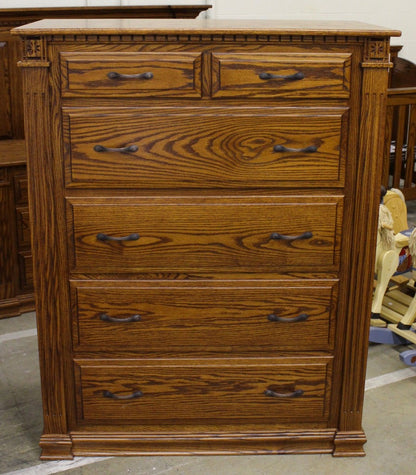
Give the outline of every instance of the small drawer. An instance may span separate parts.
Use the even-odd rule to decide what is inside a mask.
[[[171,52],[155,53],[141,53],[121,52],[116,54],[96,52],[98,53],[61,53],[62,87],[62,96],[82,96],[105,97],[113,96],[144,97],[170,97],[181,98],[201,96],[201,53],[175,53]]]
[[[24,174],[20,174],[13,177],[14,190],[15,196],[15,200],[17,204],[28,204],[28,181],[26,173]]]
[[[74,341],[76,350],[110,352],[134,351],[137,355],[170,353],[175,355],[223,353],[270,355],[277,351],[299,349],[299,334],[306,335],[302,340],[302,350],[329,350],[333,348],[334,324],[336,309],[337,283],[295,282],[255,282],[188,283],[162,282],[158,280],[157,284],[126,282],[121,283],[72,282],[72,295],[74,307]]]
[[[68,212],[68,227],[73,229],[73,246],[72,269],[77,272],[242,272],[276,272],[280,270],[307,270],[338,271],[342,213],[342,197],[315,197],[221,198],[147,198],[101,198],[72,198]]]
[[[299,53],[212,53],[212,73],[213,77],[212,90],[212,96],[218,98],[242,97],[255,98],[270,98],[283,96],[287,98],[348,98],[350,94],[351,53],[314,53],[307,52]]]
[[[32,256],[30,251],[22,251],[18,252],[19,274],[20,285],[23,290],[29,290],[33,289],[33,265]]]
[[[27,207],[17,207],[16,210],[16,226],[18,241],[18,248],[28,248],[31,244],[30,230],[30,226],[29,211]]]
[[[252,422],[265,420],[269,422],[312,421],[323,421],[328,420],[332,358],[311,358],[303,359],[299,358],[219,360],[196,361],[166,360],[162,362],[148,361],[144,359],[139,362],[120,363],[97,360],[77,361],[75,368],[77,391],[77,408],[78,422],[134,424],[143,423],[154,424],[168,423],[217,422],[225,423],[248,418]]]
[[[139,111],[103,113],[68,112],[64,118],[66,184],[70,187],[83,187],[178,188],[257,188],[286,187],[296,185],[318,187],[341,187],[344,183],[346,147],[348,132],[348,112],[345,108],[323,109],[318,110],[298,108],[294,111],[255,108],[249,112],[241,108],[213,108],[209,112],[194,108],[192,113],[177,112],[171,109],[162,111]]]
[[[0,167],[0,185],[7,185],[9,184],[8,177],[7,168],[5,167]]]

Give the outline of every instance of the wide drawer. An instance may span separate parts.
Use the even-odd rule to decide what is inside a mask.
[[[74,323],[74,344],[77,350],[109,352],[134,352],[140,355],[154,353],[166,355],[169,351],[173,354],[237,353],[241,354],[257,352],[263,355],[270,355],[279,350],[299,350],[299,335],[302,335],[302,350],[328,350],[333,348],[337,291],[337,285],[333,282],[236,282],[209,283],[163,282],[156,283],[112,282],[72,282],[73,304],[75,308]]]
[[[344,182],[348,114],[344,107],[325,110],[298,108],[294,110],[257,108],[249,110],[238,108],[212,108],[208,111],[194,108],[189,113],[163,109],[122,112],[114,110],[110,113],[94,112],[70,112],[64,115],[66,186],[77,187],[115,187],[119,186],[135,188],[231,188],[278,187],[294,185],[340,187]]]
[[[288,98],[303,97],[309,97],[348,98],[350,93],[351,59],[351,53],[317,53],[304,52],[300,53],[212,53],[212,74],[213,78],[212,91],[212,96],[217,98],[228,97],[270,98],[283,96]]]
[[[163,52],[144,53],[120,52],[116,54],[95,52],[91,53],[75,53],[61,53],[61,83],[63,96],[91,96],[95,97],[118,96],[141,97],[201,97],[201,53],[185,53]]]
[[[77,391],[77,413],[79,422],[136,424],[142,422],[159,424],[172,422],[183,423],[219,421],[224,422],[242,419],[276,421],[323,421],[328,419],[330,391],[332,358],[282,359],[264,359],[185,361],[149,361],[144,359],[139,362],[119,362],[104,360],[94,360],[77,361],[75,368]]]
[[[276,272],[280,270],[337,270],[340,245],[343,197],[256,197],[252,198],[151,198],[147,199],[131,198],[70,198],[68,213],[68,225],[72,241],[72,270],[91,272],[205,272]]]

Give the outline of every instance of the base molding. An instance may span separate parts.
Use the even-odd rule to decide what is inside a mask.
[[[179,433],[169,434],[103,433],[71,432],[74,456],[149,455],[194,455],[269,454],[290,454],[325,453],[332,454],[335,430],[320,430],[318,431],[298,431],[255,433],[207,433],[189,434]]]
[[[355,431],[353,432],[338,432],[335,436],[333,457],[355,456],[365,456],[365,452],[363,446],[367,440],[364,431]]]
[[[337,432],[331,429],[318,430],[251,433],[169,433],[103,432],[72,432],[68,434],[45,434],[41,437],[40,444],[42,451],[41,460],[66,460],[71,459],[75,456],[123,456],[154,455],[189,455],[288,454],[331,454],[335,457],[365,456],[363,446],[366,442],[366,437],[363,431],[349,432]]]
[[[66,434],[45,434],[41,436],[39,444],[42,450],[40,458],[42,460],[69,460],[73,459],[72,446],[72,440],[70,436]]]
[[[13,298],[6,299],[0,300],[0,319],[13,317],[21,315],[23,313],[30,312],[35,310],[35,301],[33,293],[25,294],[19,295]]]

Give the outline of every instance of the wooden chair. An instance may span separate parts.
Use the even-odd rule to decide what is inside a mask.
[[[407,201],[416,199],[416,78],[416,64],[397,56],[398,50],[393,57],[394,65],[390,72],[390,82],[387,99],[386,133],[385,140],[383,170],[383,186],[388,187],[393,187],[402,191]]]

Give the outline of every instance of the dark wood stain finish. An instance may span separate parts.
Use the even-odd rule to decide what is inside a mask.
[[[336,456],[363,456],[362,409],[384,128],[390,36],[399,32],[353,23],[192,21],[63,21],[38,23],[18,30],[26,46],[21,64],[25,81],[26,131],[30,153],[29,190],[32,218],[45,429],[40,441],[43,459],[70,458],[77,455],[330,453]],[[25,213],[19,213],[20,239],[25,242]]]

